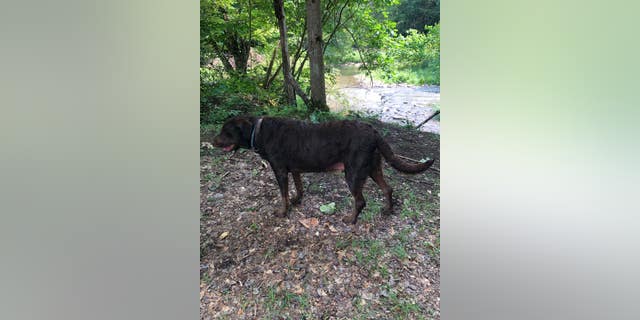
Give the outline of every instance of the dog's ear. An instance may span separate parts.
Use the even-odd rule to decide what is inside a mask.
[[[251,127],[253,124],[250,118],[246,117],[239,117],[238,120],[237,124],[242,127],[245,128],[248,126],[249,127]]]
[[[253,123],[250,118],[246,117],[238,117],[235,122],[235,126],[240,134],[242,141],[240,142],[246,142],[247,146],[248,146],[250,140],[252,128],[253,128]]]

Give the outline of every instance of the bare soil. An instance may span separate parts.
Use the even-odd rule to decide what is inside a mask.
[[[305,196],[300,205],[293,206],[287,218],[276,218],[272,214],[281,198],[271,169],[263,163],[259,156],[250,151],[239,151],[234,154],[204,147],[201,151],[201,234],[200,293],[201,319],[440,319],[439,286],[439,159],[434,164],[435,169],[416,175],[401,174],[385,164],[385,177],[394,190],[395,212],[393,216],[381,216],[378,211],[382,208],[382,193],[373,181],[367,181],[364,193],[367,205],[355,226],[344,224],[340,219],[352,209],[353,203],[342,173],[303,173]],[[431,157],[439,158],[439,135],[414,130],[373,120],[373,125],[381,132],[397,154],[416,159]],[[335,203],[335,212],[322,213],[319,206]],[[210,141],[210,135],[203,135],[202,142]]]

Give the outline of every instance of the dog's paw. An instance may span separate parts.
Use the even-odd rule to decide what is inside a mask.
[[[303,197],[299,197],[297,196],[293,198],[292,198],[290,202],[292,206],[293,205],[297,205],[301,203],[301,198]]]
[[[347,224],[355,224],[357,220],[358,219],[354,219],[354,217],[350,215],[343,217],[342,221]]]
[[[273,215],[277,217],[282,218],[286,217],[286,211],[285,211],[281,209],[276,209],[275,211],[274,209]]]

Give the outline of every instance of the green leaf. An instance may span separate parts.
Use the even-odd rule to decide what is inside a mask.
[[[331,214],[335,212],[336,206],[335,202],[330,202],[332,203],[325,204],[320,206],[320,211],[325,214]]]

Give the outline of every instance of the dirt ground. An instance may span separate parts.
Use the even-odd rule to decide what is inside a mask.
[[[346,225],[340,219],[351,210],[353,202],[341,172],[303,174],[304,196],[302,203],[291,208],[288,218],[275,218],[272,213],[281,198],[271,169],[252,151],[244,150],[233,154],[205,147],[201,148],[201,230],[200,297],[201,319],[440,319],[439,244],[440,240],[439,189],[439,135],[374,121],[373,125],[381,132],[397,154],[416,159],[436,158],[434,169],[415,175],[402,174],[385,164],[385,177],[394,190],[395,208],[393,216],[379,215],[382,204],[382,193],[373,181],[367,181],[364,193],[367,204],[356,226]],[[211,141],[208,133],[202,137],[202,142]],[[319,208],[324,205],[330,209],[323,212]],[[290,190],[294,189],[290,178]]]

